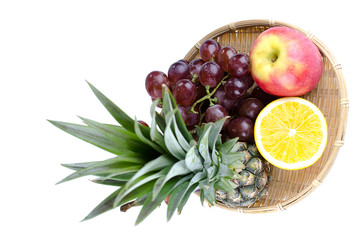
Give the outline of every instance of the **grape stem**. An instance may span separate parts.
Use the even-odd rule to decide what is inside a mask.
[[[196,105],[208,99],[209,99],[211,105],[212,103],[213,105],[213,101],[215,101],[215,98],[211,99],[211,98],[215,93],[220,86],[226,82],[226,81],[230,76],[230,74],[227,74],[218,84],[210,93],[210,86],[208,85],[205,86],[207,94],[206,95],[195,102],[190,109],[190,111],[196,114],[199,114],[195,110]]]
[[[192,80],[190,80],[194,83],[196,83],[196,82],[199,77],[197,74],[193,74],[192,76]]]

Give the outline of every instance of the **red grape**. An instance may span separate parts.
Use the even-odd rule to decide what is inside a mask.
[[[220,49],[221,48],[218,42],[212,39],[207,39],[209,40],[205,40],[201,45],[199,51],[200,56],[205,62],[210,60],[213,59],[215,60],[217,58],[218,52]]]
[[[192,77],[189,71],[188,64],[182,61],[177,61],[170,66],[168,72],[169,81],[173,84],[175,84],[178,80],[183,79],[192,79]]]
[[[177,61],[183,62],[187,64],[189,64],[189,62],[188,61],[184,59],[181,59]]]
[[[248,89],[253,86],[254,82],[254,79],[253,79],[251,74],[250,73],[248,74],[243,77],[242,78],[247,85],[247,87]]]
[[[264,107],[264,106],[263,102],[256,98],[248,98],[247,100],[246,98],[240,106],[238,111],[239,115],[244,117],[248,117],[253,120],[255,120],[260,112]]]
[[[205,96],[207,94],[206,89],[203,85],[199,84],[197,86],[197,95],[196,100],[198,100]]]
[[[217,104],[208,108],[205,113],[205,121],[208,122],[215,122],[223,118],[228,116],[228,111],[222,106],[218,104]],[[224,124],[224,126],[226,125],[229,119],[228,118]]]
[[[195,111],[199,113],[196,114],[190,111],[191,106],[184,106],[178,105],[178,108],[185,123],[187,127],[192,127],[198,124],[200,119],[200,114],[198,110],[198,106],[195,107]]]
[[[229,61],[228,66],[228,70],[229,72],[232,76],[241,78],[242,77],[249,73],[250,73],[250,60],[248,55],[241,53],[234,55]]]
[[[224,73],[221,67],[216,63],[212,61],[209,61],[202,65],[200,72],[199,79],[200,77],[200,83],[205,86],[208,85],[212,88],[216,87],[221,80],[222,80]]]
[[[259,87],[255,87],[251,93],[250,97],[256,98],[260,100],[266,105],[271,102],[277,99],[279,97],[272,95],[271,95],[265,92]]]
[[[246,94],[248,87],[246,82],[242,79],[234,77],[232,77],[225,83],[224,88],[226,93],[232,98],[238,98],[242,97]]]
[[[192,104],[195,100],[197,95],[197,88],[196,86],[191,80],[187,79],[182,79],[177,81],[172,91],[172,93],[177,103],[178,104],[184,106],[188,106]]]
[[[147,127],[149,127],[149,125],[145,122],[141,120],[138,120],[138,124],[139,123]]]
[[[168,78],[166,74],[160,71],[153,71],[147,75],[145,82],[146,89],[149,95],[153,98],[161,98],[162,96],[162,85],[164,84],[168,87],[170,87],[170,83]]]
[[[189,66],[189,69],[192,74],[195,74],[199,76],[202,65],[206,62],[205,61],[201,59],[194,59],[194,60],[190,62],[188,66]]]
[[[224,107],[228,112],[232,112],[233,109],[237,107],[238,103],[238,99],[233,99],[228,96],[225,91],[223,86],[220,86],[215,93],[214,96],[215,97],[217,98],[217,104],[218,104]]]
[[[235,138],[233,137],[238,137],[240,141],[245,142],[243,141],[252,142],[254,139],[254,123],[251,119],[244,117],[236,117],[229,122],[227,126],[227,131],[230,137]]]
[[[217,63],[222,67],[225,72],[229,71],[228,70],[228,65],[230,58],[237,54],[237,51],[233,48],[229,46],[228,46],[221,48],[219,52],[218,53],[217,59]]]

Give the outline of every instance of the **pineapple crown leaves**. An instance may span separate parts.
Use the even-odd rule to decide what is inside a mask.
[[[156,100],[152,103],[150,112],[152,120],[151,127],[146,127],[130,117],[92,85],[88,83],[95,95],[120,125],[103,124],[86,118],[81,118],[85,125],[76,124],[57,121],[50,121],[53,125],[70,134],[116,155],[115,157],[101,161],[65,164],[63,166],[75,171],[58,183],[62,183],[81,177],[90,175],[97,177],[93,182],[100,184],[119,187],[110,195],[90,212],[84,220],[90,219],[114,208],[121,206],[121,210],[131,206],[143,206],[135,223],[139,224],[169,196],[167,215],[169,221],[176,210],[180,213],[191,195],[196,189],[200,189],[200,199],[202,204],[205,199],[213,206],[216,202],[216,188],[230,192],[234,192],[235,184],[231,180],[240,177],[231,169],[243,167],[241,160],[243,154],[235,151],[238,139],[231,139],[222,144],[220,132],[225,121],[222,119],[214,123],[208,123],[197,127],[196,132],[198,140],[197,142],[188,130],[169,89],[164,85],[162,98],[164,117],[156,111],[156,107],[160,100]]]

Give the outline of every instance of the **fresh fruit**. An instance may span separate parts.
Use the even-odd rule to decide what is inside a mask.
[[[174,63],[169,67],[168,74],[169,81],[173,84],[175,84],[178,80],[183,79],[192,79],[192,77],[189,70],[188,64],[183,61],[178,61]]]
[[[249,56],[251,61],[251,72],[254,79],[258,86],[268,93],[277,96],[300,96],[309,92],[316,86],[321,77],[323,69],[322,57],[317,47],[305,36],[296,30],[285,27],[273,27],[261,33],[252,45]]]
[[[248,83],[241,78],[231,77],[229,80],[228,79],[224,85],[224,89],[228,96],[232,98],[239,98],[243,97],[246,93],[248,89]]]
[[[180,79],[182,80],[178,80],[173,88],[172,92],[177,103],[178,104],[184,106],[190,106],[195,100],[197,96],[197,88],[195,84],[190,80],[186,79]]]
[[[186,106],[186,107],[179,105],[178,108],[185,123],[188,128],[192,128],[192,129],[199,123],[200,119],[200,113],[194,113],[190,111],[191,106]],[[198,111],[198,107],[197,106],[195,110]]]
[[[234,56],[230,58],[228,65],[228,70],[230,74],[234,77],[240,78],[245,76],[246,75],[250,72],[250,60],[248,55],[243,53],[238,53],[240,54],[235,54]]]
[[[138,120],[138,122],[144,126],[149,127],[149,125],[145,122],[141,120]]]
[[[248,89],[252,87],[254,85],[254,81],[251,74],[250,73],[241,78],[243,79],[243,80],[246,84]]]
[[[222,80],[224,73],[221,67],[216,63],[212,61],[211,61],[204,63],[200,70],[200,74],[199,77],[200,83],[204,86],[208,85],[211,89],[212,88],[216,87],[221,80]]]
[[[225,72],[228,72],[228,65],[230,58],[234,56],[237,52],[234,48],[230,46],[226,46],[226,47],[221,48],[219,52],[218,51],[217,62],[222,68]]]
[[[58,183],[66,182],[84,176],[92,175],[97,177],[94,182],[101,184],[114,186],[118,188],[95,208],[84,220],[90,219],[116,207],[122,206],[120,210],[124,211],[133,206],[142,206],[136,224],[141,222],[170,195],[167,207],[167,220],[171,218],[176,209],[180,213],[190,196],[196,189],[200,188],[200,199],[202,203],[206,200],[211,206],[217,203],[216,189],[232,193],[237,186],[233,180],[241,179],[235,170],[244,168],[243,158],[247,158],[244,152],[239,152],[240,147],[235,138],[222,143],[220,132],[223,126],[225,118],[213,123],[204,124],[196,128],[196,141],[187,129],[175,102],[168,88],[164,84],[162,102],[164,117],[156,112],[155,108],[159,101],[159,98],[151,105],[151,114],[152,120],[151,127],[144,126],[131,118],[98,90],[90,84],[90,86],[94,93],[120,125],[103,124],[89,119],[81,118],[86,125],[81,125],[55,121],[49,121],[62,130],[99,147],[116,155],[110,159],[102,161],[67,164],[62,165],[75,171]],[[244,169],[252,168],[258,164],[246,164]]]
[[[235,171],[239,174],[240,178],[238,179],[232,180],[237,186],[232,194],[222,190],[216,190],[216,196],[217,200],[229,207],[247,207],[254,203],[259,199],[263,198],[267,194],[268,190],[268,186],[271,177],[269,163],[263,159],[257,150],[255,144],[251,144],[243,142],[239,142],[236,152],[243,153],[242,161],[241,159],[242,165],[240,166],[236,167]]]
[[[194,75],[195,73],[198,77],[199,76],[202,65],[206,62],[205,61],[201,59],[195,59],[191,61],[188,66],[189,66],[190,73]]]
[[[211,106],[206,110],[205,115],[205,121],[208,122],[217,122],[217,121],[226,117],[228,117],[228,113],[226,109],[220,105],[216,104],[216,105]],[[228,118],[225,122],[226,125],[228,121]]]
[[[230,112],[234,110],[238,105],[238,99],[232,98],[227,95],[225,91],[224,86],[220,86],[215,93],[214,96],[217,100],[217,103],[225,108]]]
[[[227,127],[227,131],[230,137],[237,137],[239,141],[253,142],[254,138],[254,123],[250,118],[244,117],[235,117],[237,118],[233,118],[228,124]]]
[[[260,100],[266,105],[275,100],[279,97],[272,95],[271,95],[265,92],[259,87],[254,87],[250,95],[251,98],[256,98]]]
[[[220,49],[221,48],[219,43],[216,41],[212,39],[206,39],[201,45],[199,50],[200,56],[205,62],[209,61],[210,60],[215,60],[215,58],[217,58],[218,53]]]
[[[183,62],[188,65],[190,63],[188,61],[184,59],[181,59],[177,61]]]
[[[286,97],[274,101],[265,107],[258,116],[255,123],[255,142],[262,156],[273,165],[280,168],[292,170],[305,168],[315,163],[322,155],[326,146],[327,140],[327,123],[321,111],[312,103],[302,98],[294,97]]]
[[[239,116],[247,117],[255,121],[257,117],[261,111],[264,107],[264,106],[263,102],[256,98],[247,98],[241,103],[238,109],[238,112]]]
[[[162,96],[162,85],[164,84],[169,87],[170,87],[169,79],[168,78],[166,74],[160,71],[153,71],[146,76],[145,85],[147,91],[150,96],[155,99],[157,98],[161,98]]]
[[[207,94],[206,89],[203,85],[199,84],[197,84],[197,95],[196,100],[198,100],[205,96]]]

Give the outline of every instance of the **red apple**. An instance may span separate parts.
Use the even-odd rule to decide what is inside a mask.
[[[316,86],[322,75],[323,65],[322,57],[317,47],[304,35],[298,31],[287,27],[273,27],[260,34],[253,44],[250,51],[251,71],[254,80],[261,89],[270,94],[278,96],[300,96],[309,92]]]

